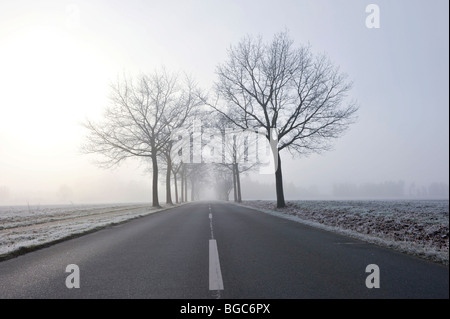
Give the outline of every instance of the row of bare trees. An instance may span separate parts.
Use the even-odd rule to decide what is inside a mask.
[[[265,43],[261,37],[246,37],[236,45],[229,48],[226,61],[217,66],[217,79],[210,93],[202,92],[191,77],[181,76],[162,70],[132,79],[124,77],[111,86],[111,98],[102,120],[98,122],[88,121],[84,124],[88,133],[83,149],[84,153],[98,153],[103,155],[100,165],[108,167],[114,166],[131,157],[139,157],[151,163],[153,179],[152,188],[154,206],[159,206],[158,191],[159,164],[164,163],[166,179],[166,203],[172,203],[171,184],[175,190],[175,201],[187,201],[188,180],[191,191],[191,199],[194,199],[201,183],[208,179],[221,191],[223,199],[228,199],[230,191],[234,188],[234,200],[241,201],[240,173],[257,168],[260,161],[248,161],[250,149],[255,150],[248,138],[239,138],[228,130],[253,132],[262,136],[269,143],[273,160],[278,208],[285,207],[280,152],[287,149],[292,155],[303,155],[330,149],[331,141],[341,135],[355,119],[357,105],[347,97],[352,85],[344,74],[323,55],[314,54],[309,46],[295,47],[287,31],[275,35],[271,41]],[[198,119],[204,120],[200,130],[189,130]],[[206,152],[215,159],[208,164],[202,159]]]
[[[182,127],[192,114],[194,109],[200,104],[194,81],[189,76],[182,79],[177,75],[163,70],[147,75],[142,75],[136,79],[131,79],[124,77],[111,86],[110,103],[105,111],[103,120],[99,122],[87,120],[84,124],[89,133],[86,142],[83,146],[84,153],[99,153],[103,155],[102,160],[97,163],[104,167],[111,167],[119,164],[130,157],[139,157],[151,161],[153,175],[152,182],[152,198],[153,206],[159,206],[158,187],[158,166],[160,158],[166,158],[168,178],[174,168],[170,159],[167,160],[171,145],[171,134],[174,129]],[[167,201],[171,202],[169,191]]]

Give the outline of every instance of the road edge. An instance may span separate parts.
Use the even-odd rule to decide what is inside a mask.
[[[335,233],[365,242],[386,248],[425,260],[449,267],[449,261],[448,256],[445,256],[437,252],[431,252],[423,247],[412,242],[408,243],[409,247],[401,244],[403,242],[397,242],[387,241],[382,238],[359,233],[351,230],[341,229],[337,227],[327,225],[303,219],[297,216],[288,215],[278,211],[266,209],[245,205],[241,203],[229,202],[234,205],[250,209],[277,217],[293,221],[315,228]]]
[[[147,217],[151,215],[164,212],[190,203],[188,202],[185,203],[175,204],[172,206],[158,209],[154,211],[149,211],[148,213],[136,216],[131,217],[128,219],[118,222],[112,222],[107,224],[71,234],[57,239],[48,241],[38,244],[27,246],[22,246],[14,250],[1,255],[0,256],[0,262],[1,262],[15,258],[31,252],[46,248],[57,244],[63,242],[97,232],[97,231],[111,227],[127,223],[140,218]]]

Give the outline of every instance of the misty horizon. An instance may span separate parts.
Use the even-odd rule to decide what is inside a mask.
[[[125,3],[92,2],[82,0],[67,4],[52,0],[46,0],[42,3],[5,1],[0,4],[0,176],[0,205],[22,205],[124,202],[151,202],[153,189],[148,162],[131,159],[112,169],[100,169],[96,163],[102,155],[83,154],[79,147],[85,142],[87,133],[82,124],[87,120],[101,120],[110,101],[111,87],[122,75],[148,74],[161,67],[190,74],[202,90],[211,91],[218,80],[218,66],[225,61],[228,50],[246,36],[261,37],[269,41],[276,33],[288,30],[295,46],[310,45],[313,54],[324,53],[353,84],[348,97],[358,101],[357,120],[322,154],[295,154],[282,150],[283,181],[286,200],[333,199],[449,199],[449,151],[448,2],[438,1],[431,3],[423,1],[393,3],[385,0],[376,1],[381,9],[381,27],[371,29],[366,26],[366,4],[359,1],[282,2],[278,7],[264,0],[256,9],[250,4],[225,3],[181,2],[152,4],[133,1]],[[276,199],[275,178],[253,172],[242,175],[242,199]],[[163,173],[159,177],[159,195],[163,203],[166,193]],[[215,192],[206,186],[203,194],[198,194],[198,199],[216,197]],[[228,199],[234,200],[232,190]],[[414,15],[422,18],[413,21]]]
[[[409,183],[402,181],[387,181],[380,183],[365,183],[361,184],[345,183],[330,185],[328,191],[320,189],[315,185],[304,187],[298,186],[291,182],[284,184],[286,200],[290,201],[297,200],[414,200],[449,200],[449,185],[442,183],[432,183],[428,185],[417,185],[413,182]],[[67,185],[62,185],[54,192],[41,193],[26,192],[22,194],[13,192],[6,187],[0,187],[0,206],[17,206],[64,205],[105,204],[132,203],[151,203],[151,186],[149,181],[147,185],[131,181],[122,189],[111,189],[109,195],[117,200],[111,201],[108,197],[95,194],[77,193]],[[259,181],[245,175],[242,179],[243,195],[243,200],[276,200],[274,189],[275,182]],[[219,200],[218,195],[206,189],[204,191],[200,190],[200,196],[195,200]],[[133,196],[120,196],[125,189],[128,193],[132,192]],[[165,198],[165,189],[161,186],[160,197]],[[233,201],[233,194],[229,194],[229,201]]]

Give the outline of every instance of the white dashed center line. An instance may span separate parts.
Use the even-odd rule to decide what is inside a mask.
[[[213,222],[213,217],[211,212],[211,208],[209,205],[209,212],[210,210],[209,216],[210,222],[211,238],[209,241],[209,290],[219,291],[224,289],[223,282],[220,265],[217,244],[216,240],[214,238],[213,225],[212,220]]]
[[[216,240],[212,239],[209,242],[209,290],[224,290],[222,276],[221,272],[218,252]]]

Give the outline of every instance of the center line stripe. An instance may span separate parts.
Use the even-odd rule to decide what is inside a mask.
[[[209,242],[209,290],[224,290],[222,276],[221,272],[218,252],[216,240],[212,239]]]

